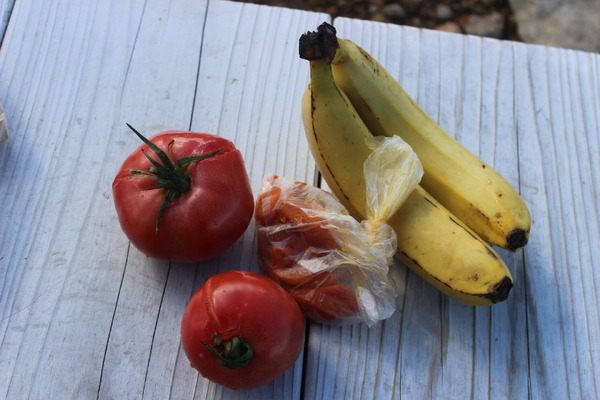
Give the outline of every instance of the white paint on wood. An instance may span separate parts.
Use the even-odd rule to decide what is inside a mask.
[[[517,254],[500,251],[516,279],[509,301],[489,308],[470,308],[445,297],[400,264],[393,267],[401,282],[396,314],[371,328],[362,325],[339,327],[310,323],[306,349],[294,366],[273,382],[255,390],[235,392],[208,382],[190,367],[179,341],[179,323],[187,301],[209,276],[234,268],[261,272],[255,252],[254,224],[230,250],[215,259],[190,265],[151,260],[130,246],[117,223],[110,186],[121,161],[140,143],[125,127],[125,121],[149,135],[165,129],[189,129],[219,134],[234,141],[243,153],[255,194],[266,174],[274,173],[315,184],[315,167],[306,143],[300,117],[300,97],[308,81],[308,63],[296,56],[299,34],[316,28],[328,15],[227,1],[133,2],[14,2],[0,2],[0,11],[12,8],[0,54],[0,97],[10,121],[12,135],[0,148],[0,398],[149,398],[156,399],[371,398],[383,399],[410,398],[597,398],[600,394],[599,305],[600,272],[593,266],[600,257],[600,57],[594,54],[348,19],[335,19],[340,36],[353,39],[378,58],[425,110],[459,141],[497,169],[518,188],[529,205],[533,220],[530,244]]]
[[[598,275],[592,268],[598,235],[598,106],[598,55],[493,40],[339,19],[335,23],[340,35],[356,40],[377,57],[400,81],[427,112],[468,148],[496,168],[521,191],[533,213],[532,241],[524,251],[514,254],[500,250],[516,279],[516,286],[507,302],[488,309],[471,310],[446,299],[434,299],[429,315],[435,322],[430,332],[437,330],[436,340],[419,360],[414,344],[424,341],[422,329],[403,325],[402,338],[410,337],[400,351],[408,362],[394,373],[401,375],[396,382],[407,396],[452,398],[467,393],[474,397],[522,398],[528,396],[550,398],[596,398],[598,391],[597,355],[598,323]],[[412,37],[400,56],[406,64],[399,70],[386,54],[386,49],[395,47],[403,35]],[[369,38],[382,36],[388,39],[387,47],[378,39],[374,44]],[[411,305],[404,300],[404,316],[411,316]],[[423,292],[413,295],[423,303]],[[410,273],[406,296],[411,294]],[[386,35],[376,35],[373,30],[386,31]],[[434,371],[423,376],[422,370]],[[436,360],[427,364],[428,356]],[[451,346],[460,342],[463,348]]]

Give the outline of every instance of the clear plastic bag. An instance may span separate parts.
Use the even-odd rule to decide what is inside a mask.
[[[367,184],[368,213],[366,221],[359,222],[330,194],[318,188],[279,176],[270,176],[265,180],[257,199],[256,214],[258,233],[258,254],[266,272],[295,298],[306,316],[318,322],[343,323],[363,322],[369,325],[389,317],[395,310],[397,289],[388,271],[396,251],[396,233],[385,221],[395,213],[421,179],[423,168],[411,148],[399,138],[380,138],[371,142],[374,151],[365,164],[365,176]]]

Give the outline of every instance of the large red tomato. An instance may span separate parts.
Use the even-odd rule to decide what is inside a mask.
[[[205,283],[192,297],[183,315],[181,330],[183,348],[191,363],[205,378],[224,386],[234,389],[247,389],[259,386],[272,380],[281,374],[295,362],[302,350],[305,337],[304,319],[299,307],[289,294],[273,281],[265,276],[248,272],[230,271],[210,277]]]
[[[157,134],[148,140],[132,128],[131,129],[145,142],[124,161],[112,185],[115,205],[119,220],[124,233],[139,250],[152,257],[184,262],[194,262],[214,257],[229,248],[246,230],[253,215],[254,203],[251,187],[241,154],[231,141],[215,135],[180,131],[168,131]]]

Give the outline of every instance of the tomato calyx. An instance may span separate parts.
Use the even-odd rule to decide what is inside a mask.
[[[231,370],[237,368],[247,367],[254,354],[254,351],[251,345],[243,339],[239,337],[235,337],[228,341],[223,342],[219,336],[216,334],[213,336],[214,344],[202,343],[210,353],[216,357],[221,365]]]
[[[171,153],[171,147],[174,142],[172,139],[168,144],[166,153],[155,144],[149,140],[127,123],[127,125],[158,157],[160,162],[153,158],[144,150],[141,151],[153,165],[146,171],[138,169],[130,169],[129,171],[134,175],[148,176],[156,178],[156,187],[165,190],[166,194],[157,216],[155,228],[156,235],[158,235],[160,222],[165,211],[175,198],[180,196],[187,192],[191,186],[191,179],[185,167],[192,163],[197,162],[210,157],[218,153],[222,149],[218,149],[210,153],[195,156],[183,157],[174,162]]]

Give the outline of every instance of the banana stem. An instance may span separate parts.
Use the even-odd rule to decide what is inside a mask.
[[[308,32],[300,37],[299,44],[299,52],[300,58],[310,61],[327,59],[329,65],[333,60],[339,46],[336,35],[336,29],[331,25],[325,22],[313,32]]]
[[[328,87],[331,89],[336,86],[334,80],[333,76],[333,72],[330,64],[324,59],[314,60],[310,62],[310,73],[311,85],[313,88],[324,87]]]

